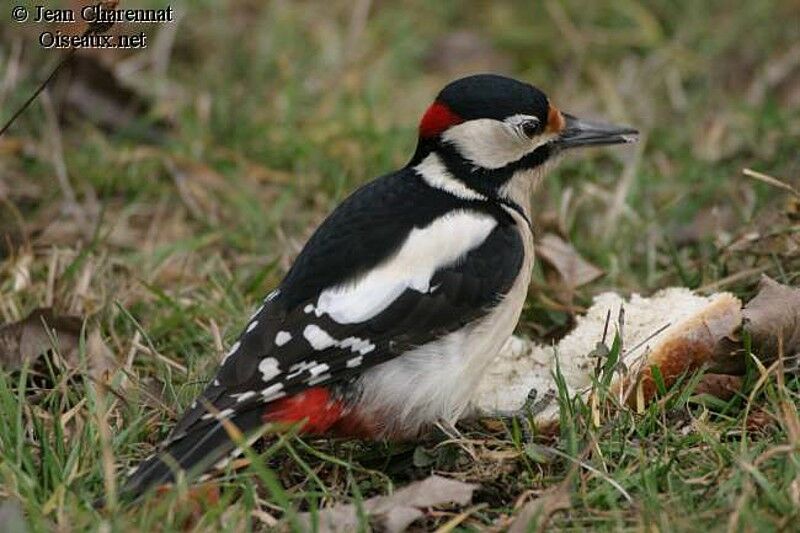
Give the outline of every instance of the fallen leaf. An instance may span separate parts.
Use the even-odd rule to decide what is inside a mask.
[[[445,504],[465,505],[469,503],[477,486],[434,475],[423,480],[412,483],[390,495],[374,497],[363,502],[362,506],[363,512],[369,519],[370,525],[376,530],[389,533],[405,531],[414,521],[424,516],[424,509]],[[318,532],[345,532],[357,530],[359,526],[359,511],[355,505],[349,504],[321,510],[318,514],[319,525]],[[310,513],[303,513],[298,517],[305,527],[310,529],[312,523]]]
[[[554,234],[547,233],[537,243],[536,253],[543,260],[553,267],[563,281],[564,285],[572,289],[576,288],[591,282],[605,274],[602,270],[582,258],[573,246]]]
[[[42,355],[56,348],[56,352],[69,367],[74,368],[79,365],[79,340],[84,320],[78,316],[58,315],[50,308],[40,308],[34,310],[23,320],[0,327],[0,367],[7,371],[19,370],[27,360],[33,368]],[[90,375],[99,379],[108,379],[117,366],[116,358],[105,342],[97,327],[89,329],[86,340],[86,353]]]
[[[555,512],[569,508],[571,504],[571,500],[569,492],[561,485],[547,491],[539,497],[525,505],[509,528],[507,533],[525,533],[531,531],[545,531],[550,518]]]
[[[776,358],[779,354],[779,347],[782,343],[783,356],[790,357],[796,355],[800,350],[800,289],[783,285],[766,276],[762,276],[758,294],[747,303],[743,311],[744,326],[751,336],[753,345],[757,355],[763,360],[770,360]]]
[[[769,363],[777,358],[782,341],[783,356],[794,361],[793,366],[797,368],[796,356],[800,351],[800,289],[783,285],[766,276],[762,276],[758,293],[742,308],[743,326],[751,336],[752,351],[762,362]],[[723,374],[744,374],[746,370],[746,359],[741,337],[741,328],[720,340],[715,349],[715,353],[710,371]]]
[[[34,361],[43,354],[53,349],[53,340],[55,340],[59,355],[71,364],[77,364],[78,358],[78,341],[83,321],[79,317],[55,315],[52,309],[46,308],[41,308],[33,311],[23,320],[0,327],[0,366],[7,370],[17,370],[22,366],[24,361]]]

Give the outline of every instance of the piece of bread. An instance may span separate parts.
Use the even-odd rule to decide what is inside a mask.
[[[741,302],[728,292],[702,297],[685,288],[668,288],[650,297],[632,296],[627,300],[613,292],[598,295],[586,315],[578,319],[575,328],[555,346],[541,346],[519,337],[510,338],[479,385],[473,404],[476,413],[489,414],[516,410],[523,406],[531,389],[536,391],[535,421],[541,425],[549,425],[558,420],[557,392],[553,374],[557,360],[571,395],[579,392],[588,398],[597,362],[594,350],[602,339],[607,317],[610,313],[606,345],[610,346],[619,325],[620,309],[624,309],[624,319],[620,332],[623,343],[621,362],[612,382],[611,391],[641,409],[652,397],[656,390],[650,367],[658,366],[668,388],[683,374],[698,368],[710,360],[719,339],[734,333],[742,323]]]

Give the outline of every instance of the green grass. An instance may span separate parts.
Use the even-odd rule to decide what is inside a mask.
[[[255,304],[277,283],[313,227],[358,184],[404,164],[413,151],[417,118],[441,86],[463,72],[502,69],[542,87],[560,108],[637,126],[645,132],[639,149],[593,151],[564,161],[537,193],[535,228],[558,229],[608,275],[574,295],[579,306],[603,290],[648,293],[670,285],[706,286],[756,267],[785,283],[797,285],[800,262],[787,243],[796,238],[796,222],[780,217],[787,199],[779,190],[741,176],[745,167],[797,181],[800,122],[800,66],[790,56],[800,37],[796,8],[790,0],[749,2],[635,1],[373,2],[363,27],[351,2],[187,2],[172,48],[155,61],[167,60],[166,74],[149,63],[126,79],[155,104],[128,127],[106,132],[75,112],[60,129],[63,151],[53,148],[54,128],[41,101],[34,104],[0,143],[0,227],[24,235],[0,259],[0,323],[19,320],[51,299],[58,311],[86,317],[88,329],[98,328],[125,370],[112,375],[106,388],[87,377],[89,363],[46,366],[45,379],[32,380],[26,370],[0,373],[0,498],[19,505],[31,530],[218,530],[259,530],[299,512],[383,494],[435,471],[480,484],[471,513],[456,527],[464,532],[507,525],[522,504],[560,483],[569,489],[572,507],[551,517],[551,528],[766,531],[794,529],[800,506],[800,469],[797,378],[772,368],[763,380],[757,369],[742,394],[727,402],[694,397],[678,387],[640,414],[621,409],[610,424],[595,428],[584,404],[562,397],[563,430],[555,440],[526,442],[520,431],[493,432],[478,424],[463,427],[477,460],[456,445],[335,442],[287,437],[269,439],[248,469],[222,477],[222,499],[194,517],[179,488],[135,507],[93,510],[92,501],[108,492],[111,467],[119,474],[153,451],[178,415],[200,389]],[[0,120],[8,117],[46,74],[55,54],[37,49],[32,34],[10,23],[0,27],[0,74],[16,71],[0,99]],[[539,264],[519,331],[541,339],[563,334],[571,320]],[[762,243],[767,249],[728,249],[729,240],[754,229],[788,230],[788,240]],[[442,38],[464,30],[480,41],[476,55],[459,59],[443,51]],[[728,212],[725,228],[702,231],[693,219],[715,209]],[[757,273],[723,284],[744,298],[753,294]],[[141,136],[161,119],[173,124],[161,143],[149,143]],[[423,527],[433,530],[465,510],[453,508],[429,516]],[[772,421],[759,432],[746,429],[754,411]],[[62,157],[70,189],[59,186],[57,164]],[[110,53],[123,72],[133,61]]]

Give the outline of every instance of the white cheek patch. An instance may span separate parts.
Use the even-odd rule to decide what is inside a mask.
[[[451,213],[437,219],[424,228],[414,228],[396,254],[379,265],[357,281],[326,289],[320,295],[314,310],[319,317],[326,312],[332,319],[341,324],[350,324],[364,322],[382,312],[404,292],[409,289],[424,293],[429,291],[431,279],[438,269],[454,264],[467,253],[482,244],[498,222],[490,215],[463,210]]]
[[[462,156],[478,167],[493,169],[501,168],[519,159],[531,150],[531,141],[520,138],[514,128],[501,121],[490,119],[478,119],[468,121],[450,128],[443,134],[442,139],[455,147]]]
[[[442,139],[454,146],[461,155],[476,166],[488,169],[499,169],[520,159],[540,146],[550,141],[556,135],[538,135],[532,140],[520,132],[519,125],[525,120],[537,118],[529,115],[515,115],[504,121],[489,119],[479,119],[468,121],[450,128],[443,134]]]

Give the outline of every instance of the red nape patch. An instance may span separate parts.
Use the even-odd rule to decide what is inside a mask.
[[[437,101],[432,104],[427,110],[423,116],[419,126],[419,133],[421,137],[433,137],[439,135],[451,126],[464,122],[459,115],[455,113],[445,104]]]
[[[306,420],[302,427],[303,433],[320,434],[324,433],[340,419],[345,408],[340,401],[332,397],[329,390],[324,387],[313,387],[295,395],[277,400],[268,404],[263,420],[271,422],[294,423]]]

